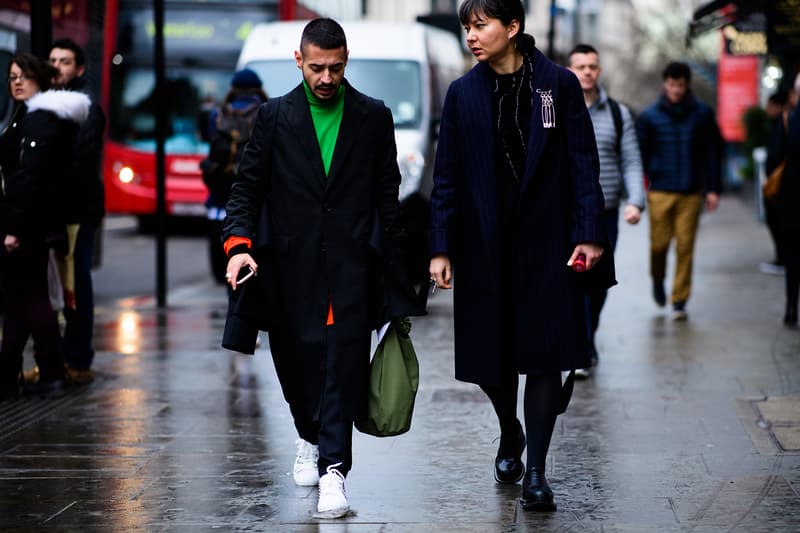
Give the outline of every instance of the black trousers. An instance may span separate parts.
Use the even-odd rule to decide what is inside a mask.
[[[589,340],[590,358],[594,361],[598,356],[594,342],[595,334],[599,325],[600,315],[607,297],[607,290],[595,290],[588,293],[585,299],[585,304],[587,320],[587,333]],[[619,231],[619,207],[605,210],[604,215],[604,220],[607,231],[607,235],[613,252],[616,248]]]
[[[328,466],[342,463],[335,468],[345,476],[352,467],[352,435],[354,421],[345,406],[345,390],[349,385],[342,382],[337,371],[338,357],[335,326],[327,326],[326,331],[325,354],[325,374],[323,390],[318,408],[318,417],[310,420],[303,414],[306,410],[290,405],[295,421],[295,425],[301,438],[313,444],[319,444],[318,470],[320,475],[324,475]]]
[[[32,335],[37,349],[36,360],[42,381],[49,381],[64,376],[64,362],[61,350],[61,337],[56,313],[50,304],[47,273],[49,257],[49,250],[44,243],[32,242],[25,242],[15,251],[3,256],[3,286],[5,294],[5,307],[3,320],[2,352],[0,359],[3,383],[12,381],[22,368],[23,360],[23,351],[28,340]]]
[[[790,231],[786,230],[781,234],[784,240],[783,255],[785,267],[786,297],[786,301],[787,311],[790,307],[796,309],[798,306],[798,299],[800,292],[800,231]]]
[[[774,260],[776,264],[783,265],[785,262],[784,242],[785,236],[781,230],[781,215],[778,208],[774,201],[764,200],[765,220],[770,234],[772,238],[775,250],[775,256]]]

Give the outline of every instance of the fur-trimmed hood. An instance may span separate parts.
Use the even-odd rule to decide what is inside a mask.
[[[90,98],[85,94],[77,91],[61,90],[49,90],[44,92],[40,92],[30,98],[25,102],[28,112],[43,110],[51,112],[60,118],[74,122],[80,125],[87,120],[91,103]]]

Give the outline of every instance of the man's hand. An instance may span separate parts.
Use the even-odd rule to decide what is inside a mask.
[[[237,285],[236,281],[239,276],[239,271],[247,266],[251,268],[256,276],[258,267],[256,263],[250,255],[246,253],[241,253],[232,256],[229,260],[226,271],[226,277],[227,283],[229,283],[234,291],[237,289]]]
[[[603,248],[597,244],[589,243],[581,243],[576,246],[566,266],[572,267],[579,254],[584,254],[586,258],[586,269],[587,271],[594,267],[599,260],[603,253]]]
[[[624,209],[623,213],[623,217],[625,221],[629,224],[633,225],[637,224],[640,220],[641,216],[641,211],[639,207],[633,204],[627,204]]]
[[[450,259],[447,255],[441,254],[433,257],[430,262],[429,272],[431,280],[435,281],[437,287],[444,289],[452,289],[451,280],[452,273]]]
[[[719,204],[719,194],[712,192],[707,192],[705,198],[705,204],[706,210],[712,212],[716,210]]]
[[[8,253],[11,253],[18,249],[20,244],[18,238],[15,236],[9,234],[5,236],[4,243],[5,248]]]

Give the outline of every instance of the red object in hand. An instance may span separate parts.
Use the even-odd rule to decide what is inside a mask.
[[[586,262],[586,255],[582,253],[577,256],[572,265],[573,271],[578,272],[582,272],[586,271],[587,267]]]

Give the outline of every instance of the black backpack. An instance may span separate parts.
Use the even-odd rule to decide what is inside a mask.
[[[615,129],[616,135],[615,151],[618,157],[621,155],[621,139],[623,132],[623,121],[619,103],[610,97],[607,99]]]
[[[204,182],[215,199],[221,202],[227,201],[232,183],[245,145],[249,141],[253,125],[260,103],[254,103],[242,109],[235,109],[230,103],[220,109],[215,121],[216,129],[209,142],[210,146],[209,155],[200,164]]]

